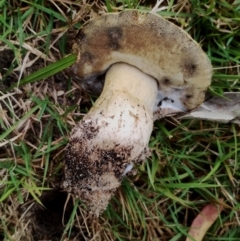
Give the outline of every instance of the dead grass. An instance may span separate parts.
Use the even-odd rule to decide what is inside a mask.
[[[65,70],[44,80],[27,84],[9,91],[8,88],[22,78],[60,59],[70,52],[66,33],[71,32],[89,19],[110,11],[120,11],[127,8],[137,8],[143,11],[150,11],[156,2],[150,1],[126,1],[122,2],[108,1],[69,1],[65,0],[51,1],[11,1],[1,1],[0,21],[0,102],[0,240],[46,240],[73,240],[142,240],[151,241],[155,240],[168,241],[185,240],[191,221],[206,203],[213,203],[220,198],[224,199],[224,210],[207,235],[206,240],[230,241],[239,240],[240,190],[239,184],[240,174],[240,130],[238,125],[230,124],[221,124],[189,120],[181,121],[171,118],[156,122],[150,143],[152,154],[146,164],[139,167],[138,175],[125,180],[103,215],[98,219],[88,214],[84,204],[62,191],[61,186],[63,175],[64,149],[68,141],[68,136],[71,130],[91,106],[92,98],[82,92],[77,82],[72,81]],[[219,94],[227,90],[240,91],[239,72],[240,61],[239,57],[240,7],[238,1],[182,1],[162,1],[158,7],[160,14],[187,30],[203,47],[212,61],[215,68],[214,77],[210,90]]]

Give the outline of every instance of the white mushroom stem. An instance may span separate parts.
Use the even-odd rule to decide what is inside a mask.
[[[107,73],[104,88],[102,93],[89,112],[84,119],[98,123],[99,129],[99,133],[93,142],[102,148],[107,149],[115,147],[115,145],[122,145],[133,148],[131,152],[131,159],[134,160],[143,152],[144,148],[147,148],[149,140],[153,127],[153,112],[158,89],[155,79],[145,74],[135,67],[122,63],[112,65]]]
[[[119,63],[114,65],[107,71],[104,88],[101,95],[90,110],[80,122],[77,127],[73,130],[67,150],[66,158],[65,177],[64,186],[80,196],[90,207],[92,212],[98,215],[106,208],[109,200],[121,183],[122,177],[132,169],[134,163],[139,163],[145,160],[148,154],[148,144],[153,127],[153,114],[158,88],[155,79],[145,74],[140,70],[127,64]]]

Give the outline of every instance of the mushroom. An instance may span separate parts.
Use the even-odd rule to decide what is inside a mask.
[[[110,199],[120,185],[124,176],[129,173],[133,173],[134,165],[142,163],[149,154],[148,144],[153,127],[153,112],[167,110],[168,112],[192,110],[204,101],[204,94],[211,82],[212,68],[210,61],[197,43],[185,32],[180,28],[153,13],[143,14],[133,9],[115,14],[107,14],[90,21],[79,31],[74,40],[73,47],[73,52],[78,54],[77,62],[70,69],[71,74],[78,79],[82,88],[89,92],[102,93],[90,110],[72,131],[66,151],[64,189],[75,194],[88,205],[91,212],[98,216],[105,210]],[[100,78],[106,72],[105,81]]]

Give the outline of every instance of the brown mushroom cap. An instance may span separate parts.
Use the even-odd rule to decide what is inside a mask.
[[[98,81],[96,77],[102,74],[113,64],[119,62],[124,62],[134,66],[153,77],[158,81],[158,87],[162,97],[175,92],[182,92],[180,100],[186,109],[192,109],[196,107],[203,101],[205,92],[211,82],[212,68],[210,61],[198,44],[184,31],[180,28],[168,21],[155,14],[149,13],[143,14],[135,10],[129,10],[114,14],[107,14],[90,21],[78,32],[73,45],[73,52],[78,53],[78,60],[70,69],[73,75],[79,79],[83,88],[88,90],[92,88],[94,92],[102,90],[103,83]]]

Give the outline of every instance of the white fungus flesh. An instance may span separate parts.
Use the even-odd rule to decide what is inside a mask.
[[[122,63],[112,65],[107,73],[104,88],[102,93],[88,113],[73,130],[71,136],[67,149],[64,187],[68,190],[78,195],[82,200],[86,202],[90,209],[94,214],[99,215],[106,207],[111,197],[120,185],[123,177],[130,171],[134,164],[143,162],[148,154],[148,144],[153,127],[153,112],[158,90],[156,80],[133,66]]]

